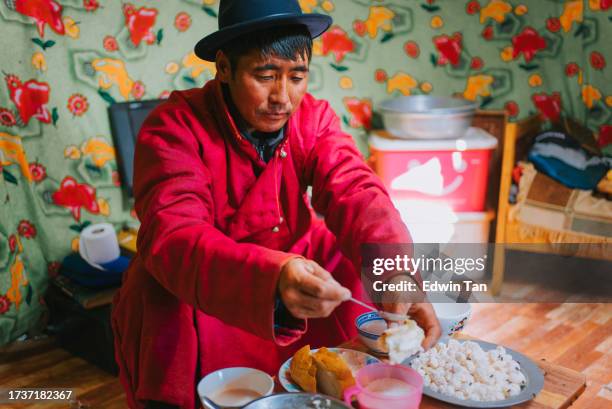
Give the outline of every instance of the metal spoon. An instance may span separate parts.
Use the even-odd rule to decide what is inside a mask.
[[[201,396],[201,398],[203,405],[205,409],[222,409],[221,407],[217,405],[211,400],[205,396]]]
[[[407,316],[401,314],[391,313],[379,310],[361,301],[351,297],[349,300],[370,310],[378,313],[378,315],[385,319],[389,321],[393,321],[397,322],[406,320]]]

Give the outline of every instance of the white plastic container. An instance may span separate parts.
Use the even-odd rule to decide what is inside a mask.
[[[410,232],[414,243],[488,243],[490,224],[494,216],[494,211],[476,212],[455,212],[448,204],[417,200],[407,200],[392,198],[394,204]]]

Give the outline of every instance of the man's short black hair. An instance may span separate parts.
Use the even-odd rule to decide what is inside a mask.
[[[237,66],[239,58],[248,54],[253,50],[259,50],[263,58],[276,57],[295,61],[298,56],[310,62],[312,54],[312,39],[306,26],[300,25],[294,25],[290,26],[284,26],[274,27],[241,36],[231,41],[221,48],[229,60],[233,72]]]

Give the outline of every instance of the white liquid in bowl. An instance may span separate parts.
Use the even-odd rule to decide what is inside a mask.
[[[406,382],[395,378],[381,378],[372,381],[367,385],[365,389],[369,392],[387,396],[401,396],[409,394],[414,390],[414,387]]]

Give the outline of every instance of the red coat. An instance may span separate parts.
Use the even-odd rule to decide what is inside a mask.
[[[144,121],[136,148],[134,190],[139,221],[138,253],[125,275],[122,288],[115,298],[112,319],[120,375],[131,408],[143,408],[142,400],[158,400],[189,408],[198,407],[194,386],[206,374],[222,367],[239,366],[255,367],[274,375],[283,361],[308,342],[313,346],[334,346],[356,335],[353,319],[362,311],[351,303],[343,303],[328,319],[296,320],[287,328],[274,328],[274,306],[281,265],[296,253],[318,261],[358,297],[363,297],[359,274],[361,242],[410,242],[410,238],[381,183],[364,162],[351,137],[341,131],[339,121],[327,102],[317,100],[308,93],[288,122],[284,139],[267,165],[259,158],[253,146],[239,134],[224,102],[219,81],[213,79],[202,88],[175,92]],[[313,209],[325,216],[325,224],[317,219],[307,200],[306,189],[311,185]]]

